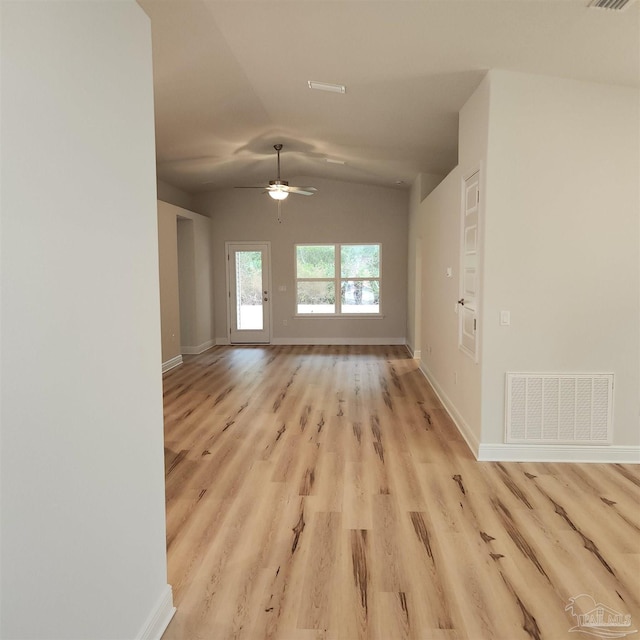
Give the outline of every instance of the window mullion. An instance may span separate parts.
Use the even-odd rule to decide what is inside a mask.
[[[342,315],[342,301],[341,278],[341,244],[336,244],[335,247],[336,256],[335,263],[336,267],[334,277],[335,275],[336,300],[336,308],[337,314]]]

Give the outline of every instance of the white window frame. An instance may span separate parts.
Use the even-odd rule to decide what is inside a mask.
[[[304,318],[382,318],[382,273],[383,269],[382,260],[382,242],[345,242],[341,243],[329,242],[318,242],[316,243],[295,243],[294,248],[294,301],[295,307],[293,316]],[[378,313],[346,313],[341,311],[341,285],[343,281],[354,280],[353,278],[341,278],[341,250],[342,246],[377,246],[379,259],[379,274],[377,278],[354,278],[362,281],[375,281],[379,282]],[[335,262],[334,278],[298,278],[297,269],[297,254],[298,248],[307,246],[332,246],[334,250]],[[298,281],[313,282],[334,282],[336,296],[335,313],[298,313]]]

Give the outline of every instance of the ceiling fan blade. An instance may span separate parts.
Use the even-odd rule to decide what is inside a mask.
[[[309,196],[314,195],[317,191],[316,187],[311,187],[307,186],[303,187],[293,187],[291,186],[286,188],[286,191],[293,194]]]
[[[314,187],[308,186],[301,187],[289,186],[288,181],[280,179],[280,152],[283,148],[283,144],[277,144],[273,146],[277,153],[277,179],[269,181],[269,186],[240,186],[234,187],[240,189],[262,189],[268,192],[285,192],[280,198],[284,199],[288,193],[299,195],[310,196],[314,194],[318,190]],[[279,205],[279,220],[280,218],[280,199],[278,199]],[[274,197],[278,194],[273,194],[272,197]]]

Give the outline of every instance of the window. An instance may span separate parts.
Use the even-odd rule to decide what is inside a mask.
[[[297,314],[302,315],[346,315],[361,314],[380,315],[380,244],[331,244],[329,245],[296,245],[296,294]]]

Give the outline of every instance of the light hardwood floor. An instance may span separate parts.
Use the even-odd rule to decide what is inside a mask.
[[[594,600],[633,618],[627,630],[640,629],[640,470],[631,465],[477,463],[404,347],[216,347],[164,375],[168,572],[178,610],[163,640],[267,639],[447,639],[491,640],[593,638],[569,630],[579,622],[571,615]],[[581,595],[572,610],[569,599]]]

